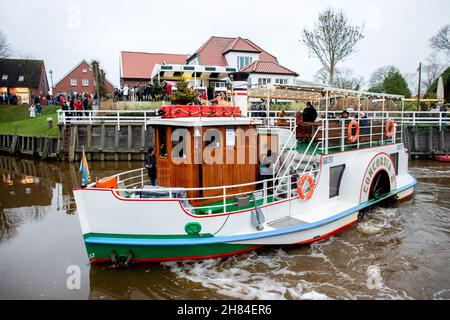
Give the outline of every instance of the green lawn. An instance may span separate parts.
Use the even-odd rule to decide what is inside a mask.
[[[36,118],[29,118],[28,107],[22,106],[0,106],[0,134],[8,134],[29,135],[45,137],[59,137],[60,135],[57,119],[57,111],[60,107],[50,107],[44,106],[42,115]],[[47,118],[53,117],[53,128],[48,130],[47,123]]]

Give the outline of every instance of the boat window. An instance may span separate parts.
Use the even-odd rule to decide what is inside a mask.
[[[330,198],[333,198],[339,196],[340,192],[340,187],[343,175],[344,172],[346,167],[345,165],[346,164],[338,166],[330,167],[330,194]]]
[[[205,148],[220,148],[220,137],[221,133],[219,130],[215,129],[210,129],[205,132],[204,138],[205,144]]]
[[[183,134],[179,134],[179,135],[172,136],[172,156],[178,158],[184,158],[186,154],[185,145],[185,137]]]
[[[160,128],[158,129],[159,143],[159,156],[162,157],[167,157],[167,145],[166,132],[166,128],[164,127],[165,128]]]
[[[399,153],[393,153],[395,154],[391,154],[390,157],[394,165],[396,175],[398,175],[398,163]]]

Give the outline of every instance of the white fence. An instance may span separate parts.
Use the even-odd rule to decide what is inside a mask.
[[[63,125],[70,124],[116,124],[120,129],[120,124],[128,124],[132,123],[139,124],[147,124],[149,119],[158,115],[158,110],[106,110],[84,111],[68,111],[58,110],[58,123]],[[441,126],[450,124],[450,112],[431,112],[389,111],[384,112],[370,111],[365,112],[368,118],[376,118],[380,117],[391,118],[398,123],[416,125],[429,124]],[[266,111],[250,111],[249,116],[253,118],[266,119],[274,126],[278,120],[287,120],[287,126],[291,127],[295,120],[296,111],[284,111],[285,117],[280,117],[281,111],[269,111],[269,118]],[[324,112],[319,112],[319,114],[327,114],[328,117],[339,117],[340,112],[330,111],[328,113]],[[351,111],[349,117],[357,117],[358,111]]]

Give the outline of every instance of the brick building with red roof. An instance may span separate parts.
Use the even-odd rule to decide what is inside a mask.
[[[55,84],[52,91],[55,96],[58,94],[69,94],[76,93],[80,94],[85,92],[94,95],[97,91],[97,86],[95,77],[94,72],[90,64],[85,60],[83,60],[79,63]],[[104,83],[106,92],[112,94],[114,91],[114,86],[109,80],[105,79],[105,83]]]
[[[123,51],[121,55],[120,71],[121,75],[121,86],[128,84],[129,88],[141,84],[148,84],[151,79],[151,75],[155,65],[158,64],[186,64],[187,54],[176,54],[154,53],[133,52]]]

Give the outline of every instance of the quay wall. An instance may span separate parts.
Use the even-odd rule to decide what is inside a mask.
[[[434,125],[405,125],[404,130],[403,141],[412,159],[425,158],[433,158],[438,155],[445,155],[449,154],[450,148],[450,129],[447,125],[442,126]]]

